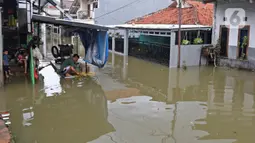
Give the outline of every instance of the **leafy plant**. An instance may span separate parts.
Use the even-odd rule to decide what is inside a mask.
[[[247,47],[248,43],[248,38],[249,37],[245,36],[244,35],[243,40],[241,47],[243,49]]]
[[[240,58],[244,60],[245,58],[246,60],[246,54],[244,52],[244,48],[247,48],[248,44],[248,38],[249,37],[245,36],[243,37],[243,41],[240,47],[242,49],[241,52],[241,57]],[[240,46],[240,41],[239,44]]]
[[[198,38],[200,37],[194,39],[194,44],[202,44],[203,42],[202,38]]]
[[[182,39],[182,45],[186,45],[190,44],[190,41],[184,39],[183,41]]]

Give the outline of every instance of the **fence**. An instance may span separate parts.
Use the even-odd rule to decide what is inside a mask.
[[[130,37],[129,42],[129,49],[128,51],[130,56],[154,62],[168,66],[169,64],[170,49],[170,45],[168,45],[160,43],[153,43],[146,41],[140,41],[137,39],[131,39]],[[115,39],[115,51],[122,53],[124,52],[124,40],[122,39]],[[109,48],[111,51],[112,47],[112,40],[113,39],[109,38]]]
[[[139,41],[135,39],[130,39],[129,42],[129,55],[132,56],[146,60],[147,60],[169,66],[170,47],[170,45],[167,45],[159,43],[153,43],[146,41]]]
[[[117,52],[124,53],[124,39],[119,38],[115,38],[115,51]],[[112,50],[112,38],[109,38],[109,49]]]

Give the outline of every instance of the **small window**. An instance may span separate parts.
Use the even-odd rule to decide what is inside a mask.
[[[54,33],[58,33],[58,28],[55,28],[53,29]]]
[[[98,2],[94,2],[93,5],[93,9],[98,8]]]

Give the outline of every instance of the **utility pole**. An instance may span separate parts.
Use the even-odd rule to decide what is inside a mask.
[[[64,9],[63,8],[63,0],[60,0],[60,8]],[[64,15],[61,11],[60,14],[60,19],[63,19]]]
[[[59,32],[60,38],[59,36],[60,40],[60,44],[62,44],[62,38],[63,40],[62,33],[62,26],[59,26]],[[62,11],[60,13],[60,19],[64,19],[64,15]],[[63,9],[63,0],[60,0],[60,8]]]
[[[181,58],[180,60],[181,52],[181,20],[182,16],[181,18],[182,12],[182,0],[177,0],[179,1],[178,12],[178,18],[179,16],[178,21],[179,21],[178,24],[179,22],[178,35],[178,68],[180,68],[180,62]]]
[[[3,43],[2,28],[2,7],[0,7],[0,66],[1,64],[0,69],[0,86],[1,88],[4,84],[4,79],[3,64],[2,66],[3,62]]]
[[[37,25],[37,37],[38,35],[37,44],[38,48],[40,49],[40,22],[38,22]],[[38,15],[42,14],[41,13],[41,0],[38,0]],[[29,48],[31,48],[30,46]]]

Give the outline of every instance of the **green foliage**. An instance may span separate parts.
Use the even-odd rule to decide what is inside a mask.
[[[242,50],[241,51],[241,55],[240,59],[242,60],[246,60],[247,58],[245,53],[243,52],[245,52],[244,49],[245,48],[247,48],[248,44],[248,38],[249,37],[245,36],[243,37],[243,41],[241,45],[240,46],[240,41],[239,43],[240,47]]]
[[[186,45],[190,44],[190,41],[186,40],[182,40],[182,45]]]
[[[243,37],[243,41],[241,47],[242,48],[243,48],[247,47],[248,43],[248,37],[246,36]]]
[[[194,44],[202,44],[203,42],[202,38],[195,38],[194,40]]]

